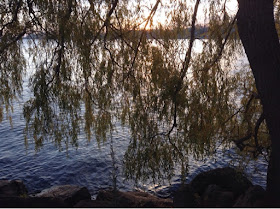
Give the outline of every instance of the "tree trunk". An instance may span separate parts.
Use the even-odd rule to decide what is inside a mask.
[[[252,70],[255,80],[257,89],[260,96],[263,107],[264,114],[269,131],[271,140],[271,145],[272,151],[271,156],[271,160],[268,171],[267,184],[267,192],[280,200],[280,45],[274,22],[273,0],[239,0],[239,9],[237,19],[238,31]]]

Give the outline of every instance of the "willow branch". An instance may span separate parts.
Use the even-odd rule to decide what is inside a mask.
[[[9,42],[3,45],[0,49],[0,54],[4,53],[5,50],[13,44],[21,39],[26,33],[27,27],[25,27],[21,33],[20,33]]]
[[[131,50],[135,50],[134,49],[128,42],[129,41],[126,41],[123,35],[122,29],[119,29],[114,26],[115,25],[110,24],[110,28],[112,29],[112,32],[113,30],[116,35],[116,38],[120,38],[122,42],[123,41]]]
[[[245,109],[245,113],[247,113],[249,109],[251,103],[255,97],[254,94],[252,94],[246,105]]]
[[[112,15],[114,11],[117,6],[118,2],[118,0],[115,0],[112,5],[111,9],[109,11],[106,16],[106,18],[102,26],[98,31],[97,34],[96,34],[91,42],[91,45],[95,42],[100,35],[102,30],[107,26],[109,25],[111,15]],[[90,1],[91,6],[94,3]]]
[[[222,124],[223,125],[224,125],[239,113],[240,113],[243,108],[244,107],[240,107],[238,110],[225,120]]]
[[[180,89],[184,78],[186,74],[189,67],[190,62],[191,58],[192,51],[193,45],[195,38],[195,30],[196,30],[195,26],[198,9],[198,5],[199,7],[200,0],[197,0],[194,8],[194,12],[192,17],[191,34],[189,44],[189,46],[185,56],[185,61],[184,59],[183,67],[181,73],[181,81],[178,87]]]
[[[180,156],[181,160],[183,161],[184,156],[182,152],[180,150],[176,145],[174,142],[173,143],[170,137],[170,134],[168,137],[169,142],[177,152]]]
[[[223,12],[224,14],[223,19],[225,20],[227,12],[226,14],[226,6],[227,0],[225,0],[223,7]]]
[[[254,134],[255,144],[258,149],[259,149],[258,137],[258,133],[260,125],[261,125],[265,118],[264,113],[262,113],[258,119],[255,126]]]
[[[224,40],[222,44],[220,49],[215,57],[212,61],[207,63],[203,69],[200,70],[202,71],[207,71],[215,65],[215,63],[217,63],[220,59],[223,53],[223,51],[227,42],[229,38],[233,28],[237,19],[237,14],[236,14],[230,25],[228,29],[228,31]]]
[[[128,77],[131,73],[133,68],[136,61],[136,60],[139,50],[140,45],[144,35],[146,31],[146,28],[149,23],[153,17],[157,9],[160,2],[160,0],[157,0],[156,4],[155,4],[150,13],[148,17],[145,25],[143,30],[142,31],[137,45],[135,50],[134,51],[134,55],[131,66],[128,73]]]
[[[55,32],[53,31],[49,31],[51,30],[47,27],[44,27],[42,23],[41,23],[39,19],[41,17],[36,15],[34,10],[33,7],[34,1],[32,0],[27,0],[27,2],[29,17],[31,18],[31,22],[32,21],[34,26],[39,26],[41,30],[43,30],[47,38],[51,37],[51,38],[55,37]]]
[[[104,47],[107,52],[108,50],[108,52],[110,56],[110,58],[113,64],[115,64],[119,67],[122,67],[117,63],[119,62],[116,62],[111,51],[107,46],[107,40],[108,30],[108,26],[104,27],[106,28],[106,30],[103,41],[104,41]]]
[[[198,9],[198,8],[200,1],[201,0],[197,0],[194,8],[194,12],[192,17],[191,34],[190,40],[189,42],[189,46],[185,56],[185,61],[184,59],[183,67],[181,72],[180,79],[175,87],[175,91],[173,97],[173,102],[175,107],[174,110],[174,117],[172,126],[170,130],[169,131],[169,135],[177,125],[176,119],[177,117],[177,96],[182,87],[183,83],[183,80],[186,74],[189,67],[190,62],[191,58],[192,51],[193,45],[195,38],[195,26]]]
[[[6,23],[7,24],[4,24],[0,30],[0,34],[3,34],[3,31],[5,27],[7,27],[12,24],[18,20],[18,15],[20,7],[21,9],[22,4],[22,0],[15,2],[16,6],[16,7],[14,11],[13,16],[11,21]]]
[[[251,132],[246,135],[246,136],[236,140],[233,140],[233,141],[240,150],[242,151],[246,145],[243,144],[244,142],[248,140],[252,137],[252,133]]]

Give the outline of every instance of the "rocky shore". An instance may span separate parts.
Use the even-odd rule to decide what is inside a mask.
[[[157,197],[148,193],[136,191],[125,192],[119,191],[105,190],[99,191],[95,200],[91,200],[91,195],[86,187],[82,187],[75,185],[65,185],[55,186],[44,190],[39,193],[30,195],[27,190],[22,180],[0,180],[0,207],[35,207],[39,208],[66,207],[77,207],[81,208],[94,207],[162,207],[249,207],[272,207],[279,206],[269,200],[264,189],[260,186],[254,185],[247,179],[243,173],[237,171],[232,168],[227,167],[225,168],[220,168],[201,173],[194,178],[190,184],[182,185],[173,195],[173,199],[169,198],[165,199]]]

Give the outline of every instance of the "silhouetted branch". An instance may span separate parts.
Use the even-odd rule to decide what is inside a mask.
[[[229,121],[235,116],[239,113],[240,113],[243,108],[244,107],[240,107],[239,109],[226,120],[221,124],[224,125]]]
[[[242,151],[245,147],[246,145],[243,143],[248,140],[252,137],[252,133],[251,132],[246,135],[246,136],[236,140],[233,140],[237,147]]]
[[[169,142],[177,152],[180,156],[180,157],[183,162],[184,155],[183,154],[179,149],[174,142],[173,143],[170,137],[170,135],[168,135],[168,140]]]
[[[34,10],[33,9],[33,5],[34,1],[32,0],[27,0],[27,2],[29,17],[30,17],[32,22],[33,22],[33,25],[37,25],[39,26],[41,30],[43,30],[45,35],[47,36],[45,37],[51,37],[51,38],[55,37],[55,33],[54,31],[50,31],[50,27],[44,27],[42,23],[41,23],[39,19],[41,17],[37,15],[36,15]]]
[[[199,7],[200,0],[197,0],[194,8],[194,12],[192,17],[191,34],[189,44],[189,46],[185,56],[185,59],[183,63],[183,67],[181,73],[181,77],[180,75],[181,80],[178,86],[178,92],[181,89],[182,83],[185,76],[189,67],[193,45],[195,38],[195,30],[196,30],[195,26],[198,9],[198,5]]]
[[[247,134],[245,137],[235,140],[233,140],[237,146],[241,151],[247,146],[253,147],[252,146],[248,144],[244,144],[244,142],[248,140],[253,136],[250,120],[246,117],[245,118],[247,121],[248,125],[248,129]],[[254,133],[255,145],[258,151],[259,149],[260,151],[259,143],[258,145],[258,140],[257,136],[259,128],[261,124],[264,120],[264,117],[263,112],[260,117],[257,121],[255,126]],[[259,98],[257,94],[253,92],[245,107],[244,114],[245,114],[245,116],[248,111],[253,100],[254,99]],[[239,110],[238,112],[240,112]]]
[[[255,140],[255,145],[258,147],[259,146],[258,141],[258,131],[261,124],[264,120],[265,119],[264,114],[265,113],[262,113],[256,123],[254,136]]]
[[[27,27],[25,27],[21,33],[20,33],[10,41],[8,43],[4,44],[3,45],[0,50],[0,54],[1,54],[9,47],[13,44],[21,39],[26,33]]]
[[[96,41],[99,36],[100,36],[101,32],[104,28],[105,27],[109,25],[110,18],[116,7],[118,3],[118,0],[115,0],[112,5],[111,9],[109,11],[106,16],[106,18],[102,26],[98,31],[97,34],[96,34],[91,42],[91,45]],[[90,1],[91,6],[94,3]]]
[[[11,21],[6,23],[7,24],[4,24],[0,30],[0,37],[2,36],[4,28],[5,28],[12,24],[18,20],[18,15],[20,7],[21,9],[22,4],[22,0],[13,2],[16,6],[16,7],[14,11],[13,16]]]
[[[110,56],[110,58],[113,64],[116,64],[118,67],[122,67],[117,63],[119,62],[116,62],[111,51],[110,50],[107,46],[107,42],[106,38],[107,40],[108,31],[108,27],[107,24],[105,28],[106,28],[105,36],[104,34],[104,40],[103,38],[104,42],[104,47],[107,52],[108,50],[108,52]]]
[[[224,40],[219,51],[216,56],[212,61],[207,63],[203,69],[200,70],[202,71],[206,71],[208,70],[216,64],[214,63],[217,63],[221,57],[223,53],[223,51],[227,42],[232,31],[232,27],[233,28],[235,23],[237,19],[237,14],[236,14],[233,20],[229,26],[228,31]]]
[[[169,143],[173,146],[180,156],[182,161],[184,156],[177,146],[172,141],[170,137],[170,136],[174,129],[177,125],[176,118],[177,120],[177,96],[182,87],[183,81],[184,78],[188,69],[191,58],[192,49],[193,47],[193,43],[195,39],[195,25],[197,14],[198,8],[200,1],[201,0],[197,0],[194,9],[194,13],[192,17],[191,35],[189,43],[189,46],[185,56],[185,61],[184,59],[183,67],[181,73],[180,79],[175,87],[175,90],[173,98],[174,110],[173,119],[173,123],[171,129],[164,135],[168,137]]]
[[[150,22],[154,15],[160,2],[160,0],[157,0],[156,4],[155,4],[150,13],[148,17],[145,25],[140,36],[138,43],[135,50],[134,51],[134,55],[131,66],[130,67],[128,74],[127,72],[127,77],[129,77],[131,73],[137,57],[139,50],[140,45],[144,35],[145,32],[146,34],[146,28],[149,22]]]

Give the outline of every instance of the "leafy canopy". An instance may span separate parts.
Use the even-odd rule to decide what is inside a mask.
[[[124,158],[126,177],[138,180],[145,180],[151,177],[155,180],[170,179],[177,165],[181,165],[183,177],[187,174],[188,157],[192,155],[199,159],[214,153],[217,143],[223,143],[225,148],[235,142],[239,148],[254,156],[269,151],[269,143],[267,129],[262,117],[262,111],[249,66],[235,63],[240,56],[244,56],[235,25],[235,15],[229,12],[226,0],[195,1],[169,0],[155,1],[101,0],[45,0],[17,0],[13,1],[1,0],[0,9],[0,122],[5,117],[10,117],[13,110],[13,102],[21,95],[23,79],[26,73],[30,75],[29,87],[32,91],[31,98],[24,104],[24,117],[26,121],[26,145],[29,140],[35,140],[37,150],[42,146],[45,140],[52,140],[60,149],[67,148],[69,144],[78,146],[78,136],[82,128],[86,132],[89,141],[94,135],[98,142],[105,140],[114,128],[117,121],[130,128],[131,141]],[[27,72],[24,50],[28,52],[35,67],[33,73]],[[165,25],[153,21],[159,19],[164,14],[166,18]],[[279,10],[280,1],[275,1],[275,10]]]

